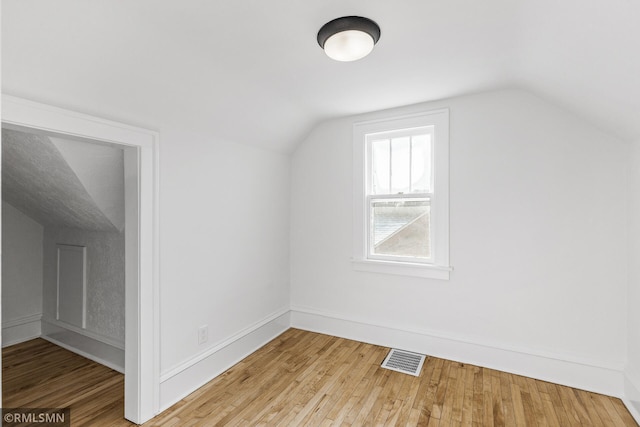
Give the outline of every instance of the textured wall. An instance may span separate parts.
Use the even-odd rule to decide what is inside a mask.
[[[43,226],[25,215],[9,204],[3,201],[2,206],[2,321],[5,322],[22,318],[31,315],[42,313],[43,256],[42,246],[43,242]]]
[[[56,244],[78,245],[87,247],[87,330],[96,334],[108,337],[117,341],[124,341],[125,319],[125,274],[124,234],[115,232],[103,232],[61,228],[46,227],[44,234],[44,302],[43,313],[45,318],[55,319],[56,307],[56,265],[57,259]]]

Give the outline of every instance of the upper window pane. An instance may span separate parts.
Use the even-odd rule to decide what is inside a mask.
[[[389,194],[390,190],[390,152],[390,139],[384,139],[382,140],[375,140],[371,142],[372,160],[372,194]]]
[[[427,193],[431,192],[432,171],[431,152],[431,134],[422,134],[411,137],[412,156],[411,165],[411,192],[416,193]]]
[[[387,133],[388,138],[373,139],[369,141],[370,147],[370,183],[369,194],[375,195],[428,193],[432,192],[432,135],[429,128],[423,128],[418,130],[402,130],[392,133]]]
[[[410,137],[404,137],[400,138],[393,138],[391,141],[391,194],[408,193],[410,190],[410,173],[411,151]]]

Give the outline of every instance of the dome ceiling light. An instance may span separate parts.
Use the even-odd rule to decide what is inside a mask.
[[[380,27],[373,21],[367,18],[356,16],[347,16],[335,19],[325,24],[319,31],[317,37],[318,44],[324,49],[326,54],[331,58],[338,61],[354,61],[362,58],[366,56],[372,51],[374,46],[380,38]]]

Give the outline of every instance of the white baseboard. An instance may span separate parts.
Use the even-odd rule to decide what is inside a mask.
[[[227,339],[213,346],[202,353],[161,374],[160,395],[160,411],[163,411],[204,385],[290,328],[289,310],[285,309],[273,314]]]
[[[640,424],[640,373],[630,366],[626,366],[624,374],[624,395],[623,402],[636,421]]]
[[[54,319],[47,317],[43,317],[42,321],[50,325],[53,325],[59,328],[66,330],[71,331],[116,348],[123,350],[125,349],[125,345],[123,340],[118,340],[105,335],[90,331],[90,330],[80,328],[76,326]]]
[[[623,403],[629,412],[637,423],[640,424],[640,402],[636,401],[631,401],[625,398],[621,399]]]
[[[124,349],[87,335],[60,325],[59,321],[54,323],[44,319],[41,321],[42,327],[41,339],[42,338],[68,350],[122,373],[124,373],[124,366],[125,354]]]
[[[624,379],[621,367],[601,366],[591,363],[578,362],[559,355],[541,355],[464,341],[457,338],[449,338],[416,331],[408,331],[341,318],[334,314],[324,313],[304,307],[293,307],[291,311],[291,327],[316,332],[327,334],[383,346],[397,348],[498,370],[594,392],[622,398],[624,394]]]
[[[41,322],[42,314],[38,313],[32,315],[26,316],[16,319],[7,320],[2,323],[2,348],[6,347],[33,339],[39,337],[41,334]]]

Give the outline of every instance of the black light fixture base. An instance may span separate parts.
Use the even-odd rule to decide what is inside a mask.
[[[333,20],[322,26],[318,33],[317,38],[318,43],[324,50],[324,44],[328,38],[337,33],[344,31],[355,30],[365,32],[371,36],[375,44],[379,40],[381,32],[377,23],[370,19],[358,16],[345,16]]]

